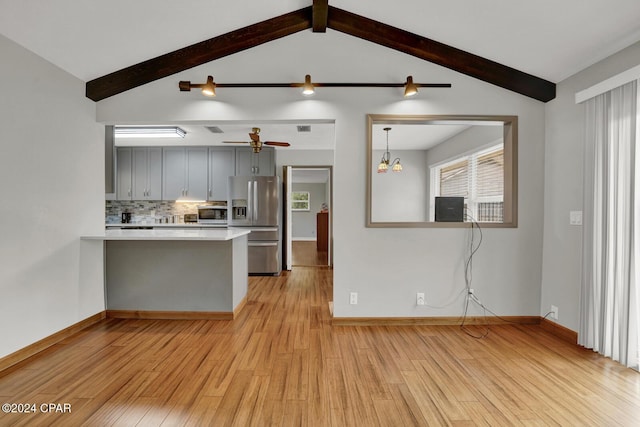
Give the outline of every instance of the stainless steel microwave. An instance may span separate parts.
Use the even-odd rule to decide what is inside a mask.
[[[204,205],[202,206],[198,206],[198,222],[208,224],[227,224],[227,206],[211,205]]]

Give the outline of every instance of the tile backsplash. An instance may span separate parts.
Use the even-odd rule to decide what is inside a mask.
[[[105,222],[108,224],[121,223],[121,213],[128,212],[132,214],[131,223],[149,224],[177,214],[182,218],[184,214],[197,214],[197,206],[206,205],[226,205],[226,201],[218,202],[197,202],[193,203],[169,201],[148,201],[144,200],[124,201],[106,200]]]

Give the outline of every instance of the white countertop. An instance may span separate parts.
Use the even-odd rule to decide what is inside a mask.
[[[81,239],[88,240],[102,240],[106,241],[119,240],[146,240],[167,241],[171,240],[208,241],[225,241],[249,234],[250,230],[234,229],[136,229],[106,229],[104,235],[82,236]]]
[[[121,229],[143,227],[164,228],[203,228],[222,229],[227,227],[227,224],[217,224],[195,223],[123,223],[107,223],[104,228],[110,229],[108,228]]]

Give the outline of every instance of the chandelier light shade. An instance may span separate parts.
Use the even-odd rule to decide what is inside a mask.
[[[400,172],[403,168],[400,161],[399,157],[391,161],[391,157],[389,149],[389,131],[391,130],[390,126],[383,129],[386,133],[386,150],[383,154],[377,169],[377,173],[386,173],[389,169],[390,165],[393,172]]]

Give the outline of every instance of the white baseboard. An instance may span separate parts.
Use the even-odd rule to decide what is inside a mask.
[[[292,237],[292,241],[317,241],[316,237]]]

